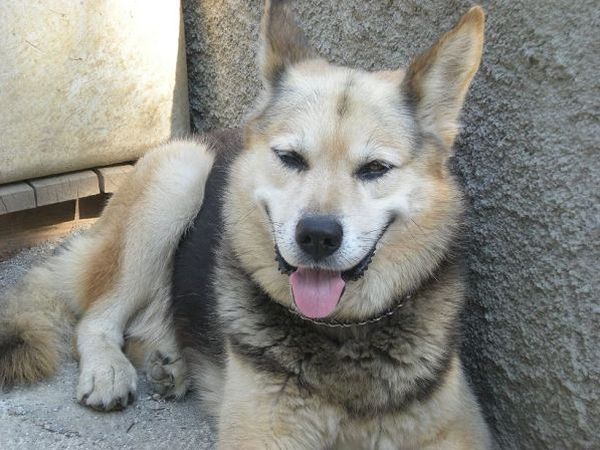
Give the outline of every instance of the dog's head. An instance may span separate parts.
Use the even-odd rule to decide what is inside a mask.
[[[259,104],[247,123],[244,154],[235,162],[226,209],[227,230],[236,253],[245,269],[278,302],[295,305],[303,315],[316,319],[334,314],[345,318],[367,317],[387,308],[398,294],[411,288],[439,263],[452,239],[461,211],[460,194],[446,166],[458,129],[458,119],[467,89],[478,67],[482,53],[484,18],[482,8],[474,7],[430,49],[416,58],[406,71],[370,72],[332,65],[315,55],[295,22],[286,1],[267,1],[262,26],[261,71],[265,88]]]

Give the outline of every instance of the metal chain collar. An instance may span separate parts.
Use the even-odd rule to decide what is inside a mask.
[[[302,315],[295,309],[288,307],[289,312],[303,320],[320,326],[324,326],[332,328],[346,328],[366,325],[376,323],[384,319],[393,315],[397,310],[401,309],[412,296],[412,293],[405,296],[394,306],[382,314],[374,318],[367,319],[359,322],[350,322],[318,320],[312,319]]]

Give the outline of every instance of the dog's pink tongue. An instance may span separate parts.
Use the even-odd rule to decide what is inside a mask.
[[[299,311],[305,316],[311,318],[323,318],[331,314],[337,305],[344,289],[345,283],[342,278],[340,272],[334,272],[323,270],[316,270],[304,268],[299,268],[289,276],[295,303]]]

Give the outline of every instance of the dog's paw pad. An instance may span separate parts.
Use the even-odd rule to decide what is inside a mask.
[[[80,404],[102,411],[122,410],[135,401],[137,382],[137,374],[135,369],[125,356],[107,360],[103,365],[92,363],[82,364],[77,393],[77,398]]]
[[[187,391],[188,385],[186,374],[187,370],[183,358],[179,355],[167,356],[156,350],[148,359],[146,372],[148,381],[152,384],[154,391],[167,399],[179,399],[183,397]]]

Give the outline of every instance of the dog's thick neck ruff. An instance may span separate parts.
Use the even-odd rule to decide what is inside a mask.
[[[462,302],[461,292],[448,291],[448,280],[456,275],[456,265],[452,257],[444,258],[431,274],[424,276],[418,286],[406,294],[399,296],[390,309],[364,320],[344,322],[308,319],[292,309],[272,299],[251,276],[242,269],[233,251],[224,240],[218,254],[219,263],[215,276],[218,299],[228,299],[218,303],[224,329],[224,339],[230,350],[259,370],[296,380],[299,386],[308,392],[319,393],[333,403],[338,404],[352,415],[363,417],[381,413],[402,410],[413,401],[426,399],[441,383],[456,352],[458,329],[456,325]],[[421,320],[429,314],[438,315],[443,313],[438,322]],[[348,397],[348,391],[362,394]]]

